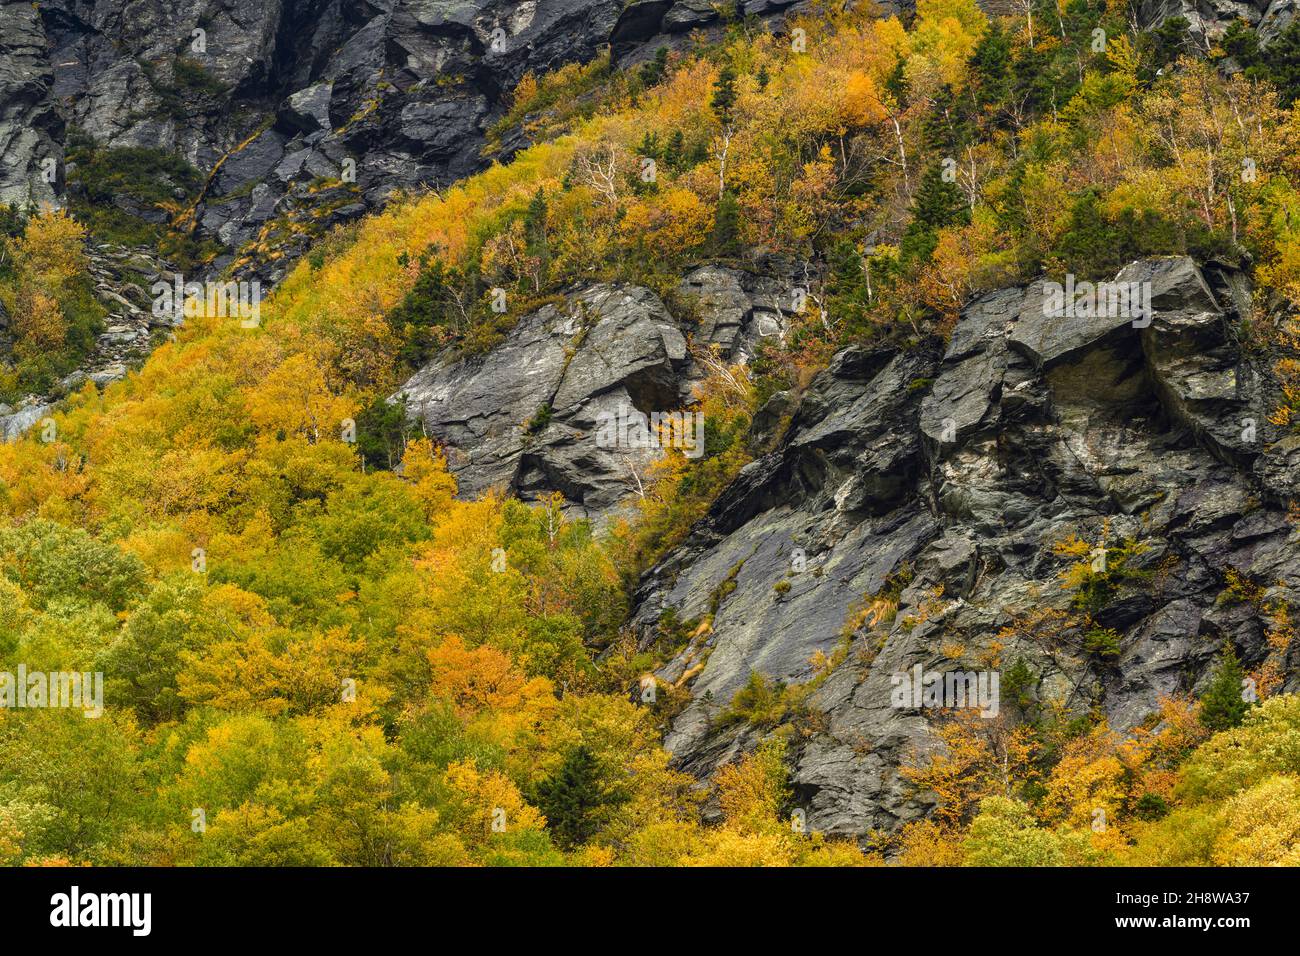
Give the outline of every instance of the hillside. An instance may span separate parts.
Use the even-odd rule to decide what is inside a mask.
[[[102,715],[35,703],[0,711],[0,862],[121,865],[1294,865],[1300,853],[1299,672],[1292,640],[1300,563],[1296,526],[1300,184],[1300,28],[1277,3],[1235,22],[1200,10],[1079,1],[1006,11],[957,0],[895,10],[761,3],[732,8],[642,0],[629,4],[557,3],[507,32],[528,39],[498,65],[480,39],[495,5],[398,5],[364,24],[273,4],[228,21],[193,10],[223,55],[202,85],[214,114],[134,127],[100,96],[69,94],[80,139],[45,123],[49,143],[72,143],[65,208],[12,207],[0,264],[1,401],[36,395],[0,453],[0,702],[6,673],[102,673]],[[355,153],[370,177],[355,197],[327,174],[296,178],[316,226],[283,245],[246,239],[271,165],[222,179],[263,147],[214,155],[253,126],[284,155]],[[252,323],[191,306],[180,320],[152,324],[144,290],[183,261],[214,274],[280,280]],[[142,183],[164,164],[176,182],[171,216],[147,234],[71,182],[79,168]],[[39,17],[46,51],[105,43],[126,83],[152,59],[58,6]],[[103,353],[105,287],[141,329]],[[933,675],[970,675],[972,700],[929,696]],[[331,130],[363,90],[389,83],[372,111]],[[635,440],[609,424],[677,414]],[[304,131],[323,75],[333,87],[313,134]],[[1133,290],[1132,308],[1116,308],[1099,283]]]

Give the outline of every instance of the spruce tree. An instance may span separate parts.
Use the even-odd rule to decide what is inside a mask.
[[[675,171],[681,168],[685,158],[685,149],[684,136],[681,130],[677,128],[671,136],[664,151],[664,163],[670,169]]]
[[[1216,732],[1239,726],[1250,705],[1243,697],[1243,686],[1244,672],[1231,643],[1225,641],[1221,662],[1206,692],[1202,695],[1199,719],[1204,726]]]
[[[1048,56],[1043,50],[1036,48],[1019,48],[1012,64],[1010,83],[1013,97],[1032,115],[1039,116],[1047,112],[1053,103],[1056,92]]]
[[[715,255],[722,257],[733,257],[740,254],[740,209],[738,201],[734,193],[727,189],[720,197],[716,212],[712,241]]]
[[[1278,89],[1281,106],[1288,107],[1300,97],[1300,19],[1293,22],[1267,46],[1264,55],[1267,73],[1263,77]]]
[[[867,271],[865,251],[848,238],[842,238],[827,252],[828,266],[826,305],[829,312],[835,316],[847,333],[869,334],[871,315],[871,287]],[[877,275],[876,282],[884,277]]]
[[[1008,78],[1011,70],[1011,39],[995,18],[977,45],[971,60],[971,79],[977,106],[982,109],[997,106],[1005,100],[1009,90]]]
[[[900,111],[908,106],[908,89],[905,71],[905,60],[900,57],[886,79],[884,85],[885,90],[893,97]]]
[[[649,87],[656,85],[666,76],[667,72],[669,49],[662,46],[656,50],[655,59],[642,64],[640,72],[640,78],[644,86]]]
[[[943,83],[935,93],[932,99],[930,108],[922,124],[922,132],[923,140],[928,150],[944,156],[952,156],[958,145],[958,137],[955,120],[956,100],[951,86]]]
[[[1167,18],[1158,28],[1142,33],[1137,44],[1142,54],[1138,77],[1145,82],[1152,82],[1163,69],[1192,49],[1188,19],[1180,16]]]
[[[715,114],[723,125],[729,125],[732,119],[732,112],[736,103],[737,95],[735,87],[735,72],[730,65],[723,67],[713,87],[713,93],[710,105]]]
[[[567,850],[583,845],[596,835],[611,809],[628,798],[621,790],[605,786],[596,755],[586,745],[579,745],[568,752],[560,766],[536,787],[536,800],[558,845]]]
[[[1242,69],[1246,71],[1248,76],[1253,76],[1251,70],[1261,62],[1258,34],[1244,20],[1234,20],[1229,26],[1220,42],[1224,55],[1233,58]]]
[[[543,189],[540,186],[530,201],[524,217],[524,224],[525,238],[530,248],[545,243],[546,239],[547,205]]]
[[[549,269],[550,257],[546,231],[548,210],[543,190],[539,187],[529,204],[524,217],[524,233],[527,255],[537,258],[539,283],[544,283]]]
[[[942,165],[933,165],[924,174],[913,200],[914,220],[934,229],[969,222],[969,210],[965,197],[955,183],[944,179]]]
[[[935,164],[927,169],[913,198],[913,217],[904,233],[900,246],[901,258],[907,262],[929,258],[937,242],[938,229],[948,226],[963,224],[969,221],[969,210],[965,198],[955,183],[944,181],[942,165]]]
[[[650,131],[644,133],[640,143],[637,148],[637,151],[640,156],[648,157],[658,160],[662,157],[657,133]]]

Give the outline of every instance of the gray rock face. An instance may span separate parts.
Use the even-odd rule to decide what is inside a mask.
[[[51,412],[53,406],[33,402],[24,405],[18,409],[5,411],[9,406],[0,406],[0,433],[0,441],[9,442],[14,441],[34,426]]]
[[[1241,19],[1258,31],[1262,42],[1266,45],[1294,21],[1297,10],[1296,0],[1143,0],[1137,6],[1138,21],[1144,29],[1155,28],[1171,17],[1181,17],[1188,21],[1190,32],[1195,36],[1218,39],[1235,20]]]
[[[476,495],[495,486],[534,500],[559,490],[578,513],[600,520],[642,492],[647,469],[662,451],[637,440],[637,416],[676,411],[688,403],[702,372],[687,348],[688,334],[701,345],[716,344],[729,362],[745,359],[740,343],[759,339],[758,322],[771,323],[773,335],[785,329],[779,312],[765,313],[744,289],[763,289],[776,298],[784,280],[713,267],[692,274],[690,289],[709,305],[697,306],[701,324],[676,319],[653,291],[631,285],[597,285],[572,293],[562,306],[548,306],[521,319],[502,343],[485,356],[425,367],[398,392],[430,435],[445,444],[463,495]],[[693,430],[682,437],[689,444]]]
[[[526,71],[544,72],[571,60],[589,60],[604,46],[622,5],[615,0],[549,0],[538,2],[403,0],[355,4],[332,0],[217,1],[196,3],[54,0],[39,7],[9,2],[0,7],[0,161],[0,197],[40,185],[38,160],[48,154],[60,159],[64,120],[104,147],[157,147],[178,152],[203,172],[217,171],[196,212],[199,234],[216,238],[235,254],[252,241],[270,218],[310,207],[300,218],[325,226],[374,209],[396,189],[445,184],[479,169],[485,130],[503,112],[505,95]],[[240,268],[274,281],[305,246],[300,240],[278,249],[280,266],[241,261]],[[337,179],[346,189],[319,190],[321,179]]]
[[[651,57],[659,46],[683,43],[692,31],[719,29],[717,11],[696,1],[645,0],[625,6],[622,0],[381,0],[351,4],[342,0],[213,0],[207,3],[165,3],[160,0],[50,0],[39,5],[0,1],[0,201],[53,201],[62,194],[65,127],[76,127],[102,148],[147,147],[175,151],[211,178],[193,212],[198,235],[227,247],[214,268],[234,267],[237,277],[273,281],[327,229],[380,207],[394,191],[445,185],[482,169],[486,132],[505,111],[509,92],[526,72],[543,73],[572,61],[588,61],[612,42],[617,55]],[[770,20],[782,18],[792,5],[777,3],[757,13]],[[527,138],[511,135],[497,159],[507,159]],[[165,215],[157,209],[130,209],[144,219]]]
[[[46,56],[46,38],[37,6],[27,3],[6,2],[0,5],[0,203],[25,204],[29,202],[57,204],[56,192],[62,183],[57,163],[62,153],[56,142],[63,136],[63,124],[55,110],[51,96],[53,74]]]
[[[687,274],[677,288],[677,295],[699,314],[700,321],[695,333],[701,342],[717,347],[721,356],[729,361],[745,363],[752,359],[764,338],[784,336],[788,316],[799,311],[798,292],[802,280],[789,265],[768,263],[768,270],[779,276],[737,271],[714,265],[702,266]]]
[[[679,765],[702,777],[749,748],[768,730],[719,720],[752,671],[793,685],[815,678],[814,654],[843,656],[793,719],[793,783],[812,828],[859,838],[875,827],[890,831],[929,812],[934,796],[914,791],[898,771],[936,747],[933,709],[893,706],[894,676],[922,671],[1001,672],[1021,659],[1033,674],[1026,707],[1051,700],[1079,715],[1097,707],[1122,732],[1152,717],[1161,696],[1200,689],[1225,638],[1253,665],[1268,653],[1260,616],[1251,606],[1218,601],[1230,568],[1290,601],[1300,596],[1300,543],[1285,516],[1295,490],[1300,442],[1276,433],[1263,414],[1269,377],[1238,350],[1231,335],[1249,291],[1238,273],[1178,258],[1135,262],[1121,276],[1150,284],[1154,314],[1145,329],[1095,316],[1044,321],[1040,284],[988,294],[965,309],[946,348],[924,346],[897,353],[846,349],[811,383],[778,449],[746,467],[685,542],[642,578],[633,621],[646,643],[659,640],[661,618],[711,622],[658,676],[689,692],[689,701],[672,722],[667,744]],[[1112,550],[1129,540],[1138,548],[1095,607],[1081,608],[1060,578],[1069,563],[1053,546],[1072,534]],[[1083,633],[1098,627],[1116,632],[1118,655],[1087,651]],[[1014,715],[1021,704],[1003,686],[998,711]],[[1300,673],[1286,673],[1285,688],[1300,687]]]

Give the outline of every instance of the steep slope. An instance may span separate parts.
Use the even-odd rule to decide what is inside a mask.
[[[4,26],[0,49],[0,202],[59,202],[70,184],[74,200],[84,188],[75,165],[65,173],[68,130],[75,130],[99,151],[138,148],[179,154],[205,177],[203,188],[163,218],[211,245],[213,272],[227,268],[273,281],[329,227],[381,207],[393,191],[444,186],[482,168],[487,129],[506,112],[509,93],[525,73],[544,73],[568,62],[588,62],[608,45],[629,62],[682,42],[693,32],[720,29],[720,14],[708,6],[659,2],[626,6],[619,0],[552,0],[524,3],[403,0],[356,4],[302,0],[252,4],[239,0],[170,4],[58,1],[38,6],[10,1],[0,6]],[[794,3],[745,3],[743,13],[771,19]],[[159,211],[114,197],[129,213],[154,222]]]
[[[652,290],[635,286],[591,286],[520,320],[488,356],[428,365],[396,393],[425,432],[443,444],[463,494],[478,495],[494,488],[507,490],[525,500],[542,500],[559,491],[571,510],[602,525],[644,493],[653,463],[662,458],[648,416],[694,404],[695,390],[706,374],[702,356],[730,363],[746,363],[766,338],[783,339],[801,278],[791,264],[769,263],[771,275],[705,265],[689,273],[675,290],[676,318]],[[647,426],[643,442],[595,442],[605,421],[615,428],[637,416]],[[692,447],[687,454],[697,458],[705,449]]]
[[[255,5],[229,0],[177,5],[98,3],[58,0],[35,7],[10,0],[1,5],[0,81],[0,202],[56,202],[85,193],[75,167],[64,168],[74,129],[98,150],[139,148],[179,154],[205,178],[203,189],[163,216],[179,229],[208,243],[211,267],[274,280],[326,230],[381,206],[394,190],[444,186],[481,168],[487,131],[505,112],[509,93],[525,73],[543,73],[564,63],[591,61],[607,45],[614,63],[627,66],[651,58],[660,48],[679,49],[718,38],[726,24],[744,16],[773,25],[810,8],[806,0],[746,0],[733,10],[699,0],[551,0],[521,4],[408,0],[358,5],[291,0]],[[1197,37],[1219,38],[1233,18],[1243,17],[1266,43],[1289,25],[1296,15],[1292,0],[1258,0],[1225,8],[1182,2],[1140,4],[1136,15],[1145,27],[1183,16]],[[115,198],[132,215],[157,222],[158,209]],[[908,13],[912,3],[884,3],[882,13]],[[512,136],[498,159],[527,143],[526,137]]]
[[[948,345],[905,352],[847,349],[812,383],[779,450],[748,466],[686,543],[650,571],[639,589],[633,616],[647,645],[657,639],[662,620],[709,620],[711,626],[657,676],[691,692],[665,743],[683,767],[704,776],[753,745],[754,727],[719,720],[754,672],[789,685],[818,680],[803,713],[791,713],[799,748],[792,779],[811,826],[839,836],[892,830],[930,809],[898,773],[933,749],[930,712],[894,701],[894,674],[1001,670],[1004,717],[1043,712],[1055,705],[1069,715],[1103,714],[1111,727],[1126,732],[1158,717],[1160,699],[1201,689],[1225,638],[1255,667],[1271,657],[1258,607],[1271,600],[1295,601],[1300,580],[1300,547],[1286,512],[1295,495],[1297,444],[1268,426],[1269,376],[1228,334],[1249,299],[1240,274],[1179,259],[1142,261],[1124,274],[1153,282],[1155,319],[1140,331],[1130,319],[1045,319],[1041,287],[1007,289],[982,297],[965,309]],[[1106,555],[1086,594],[1066,586],[1061,577],[1074,561],[1095,562],[1098,548]],[[1267,583],[1256,604],[1222,601],[1233,574]],[[1300,686],[1293,650],[1273,662],[1288,693]],[[1019,661],[1029,669],[1025,684],[1008,690],[1006,670]],[[889,612],[866,617],[860,611],[883,596]],[[1088,545],[1063,555],[1056,546],[1074,537]],[[811,660],[838,651],[828,675]]]
[[[46,174],[51,167],[42,163],[46,160],[58,161],[63,125],[52,103],[50,92],[53,77],[46,47],[46,40],[37,8],[29,4],[7,3],[0,5],[0,203],[25,202],[30,198],[38,202],[54,202],[56,181]]]
[[[1298,8],[1293,0],[1256,0],[1256,2],[1224,4],[1195,0],[1143,0],[1136,6],[1139,19],[1144,27],[1154,27],[1173,17],[1180,17],[1187,21],[1192,32],[1206,41],[1217,40],[1234,20],[1241,19],[1257,30],[1262,40],[1268,42],[1280,35],[1295,19]]]
[[[1300,372],[1296,77],[1272,61],[1241,72],[1221,50],[1201,58],[1186,23],[1144,35],[1110,4],[1073,4],[1044,35],[1041,18],[991,20],[970,0],[925,0],[911,25],[836,8],[787,37],[688,7],[722,37],[717,46],[646,59],[678,5],[635,3],[618,14],[619,55],[637,68],[592,91],[604,68],[567,70],[520,97],[551,117],[516,110],[491,138],[512,159],[444,190],[406,197],[319,245],[278,284],[257,324],[198,313],[137,370],[102,389],[89,380],[32,433],[0,448],[0,665],[105,672],[104,721],[56,709],[0,721],[4,853],[18,862],[296,865],[982,863],[976,824],[1000,813],[1033,834],[1002,849],[1054,847],[1027,862],[1276,862],[1297,852],[1292,839],[1247,848],[1218,836],[1250,829],[1252,803],[1294,790],[1296,509]],[[81,236],[63,216],[38,216],[10,230],[0,288],[16,346],[38,368],[80,275]],[[702,430],[664,449],[604,428],[622,411],[690,417]],[[1108,296],[1062,315],[1049,284],[1114,278],[1151,299],[1138,316]],[[193,193],[202,207],[213,184],[171,164],[152,185],[158,210]],[[899,699],[912,678],[969,676],[962,699]],[[90,168],[113,173],[112,154],[77,142]]]
[[[570,59],[591,59],[612,25],[618,5],[612,2],[553,2],[538,4],[396,2],[377,5],[297,2],[144,5],[52,4],[43,7],[54,77],[52,96],[67,105],[67,120],[102,148],[149,147],[178,152],[209,178],[190,215],[199,234],[218,240],[227,253],[213,264],[219,269],[253,242],[276,247],[276,258],[302,252],[302,245],[271,234],[275,218],[302,204],[315,231],[378,206],[395,189],[448,183],[478,168],[483,129],[504,95],[525,71],[551,69]],[[272,279],[284,273],[281,266],[263,273]]]

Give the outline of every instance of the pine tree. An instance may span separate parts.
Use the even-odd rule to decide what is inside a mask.
[[[1199,719],[1204,726],[1216,732],[1239,726],[1250,705],[1243,697],[1243,686],[1244,672],[1230,642],[1225,641],[1221,662],[1206,692],[1202,695]]]
[[[650,131],[645,132],[641,141],[636,150],[640,156],[649,157],[657,160],[661,159],[661,152],[657,133]]]
[[[725,126],[731,123],[737,96],[735,85],[735,72],[729,65],[723,67],[713,87],[713,93],[710,103],[711,107],[721,123]]]
[[[356,450],[362,459],[364,468],[392,470],[401,459],[410,428],[408,421],[404,396],[391,403],[381,395],[360,411],[356,417]]]
[[[1242,69],[1248,71],[1260,62],[1260,47],[1257,33],[1244,20],[1234,20],[1228,27],[1220,42],[1225,56],[1233,58]]]
[[[934,165],[929,168],[923,177],[913,201],[914,220],[934,229],[965,223],[969,220],[969,210],[964,196],[955,183],[945,180],[942,166]]]
[[[547,205],[543,189],[539,187],[530,202],[524,217],[524,225],[525,237],[531,251],[534,246],[546,244]]]
[[[1167,66],[1192,49],[1189,22],[1183,17],[1177,16],[1166,19],[1158,28],[1143,33],[1139,39],[1139,46],[1142,51],[1142,65],[1139,71],[1139,76],[1143,81],[1150,82]]]
[[[536,787],[536,801],[546,818],[548,828],[561,848],[571,849],[584,844],[598,833],[610,809],[627,800],[627,795],[619,789],[607,787],[602,779],[599,763],[592,751],[583,744],[568,751],[560,766]]]
[[[940,228],[969,222],[969,208],[963,195],[955,183],[945,181],[942,166],[936,164],[927,169],[913,198],[913,218],[904,233],[900,246],[900,254],[904,261],[928,259],[937,243],[937,233]]]
[[[847,237],[838,241],[828,253],[828,272],[826,294],[826,309],[846,331],[866,335],[870,327],[872,299],[871,288],[871,278],[868,272],[863,249]]]
[[[1036,48],[1019,48],[1012,64],[1011,75],[1012,95],[1030,115],[1041,115],[1047,112],[1053,103],[1056,92],[1049,58],[1043,50]]]
[[[922,124],[922,134],[924,143],[928,150],[944,156],[952,156],[958,146],[958,137],[955,120],[956,101],[951,85],[943,84],[936,92],[932,100],[930,108]]]
[[[440,259],[421,257],[419,274],[414,284],[403,299],[387,316],[387,323],[402,341],[398,355],[399,361],[411,368],[419,368],[437,348],[440,340],[439,330],[447,326],[450,306],[456,297],[456,292],[471,282],[458,268],[446,266]]]
[[[715,216],[715,224],[712,238],[715,255],[722,257],[734,257],[740,254],[740,209],[738,201],[734,193],[727,189],[720,197]]]
[[[982,109],[998,105],[1004,101],[1009,91],[1008,78],[1011,66],[1011,39],[995,18],[977,46],[971,60],[972,85],[975,91],[975,103]]]
[[[640,78],[644,86],[649,87],[656,85],[667,75],[669,49],[662,46],[656,50],[655,59],[642,64],[640,72]]]
[[[905,71],[905,60],[900,57],[886,79],[884,85],[885,90],[893,97],[899,109],[906,109],[908,98],[908,90]]]
[[[1300,98],[1300,21],[1294,21],[1287,29],[1273,39],[1264,52],[1265,67],[1266,71],[1264,78],[1279,90],[1279,103],[1286,108]]]
[[[664,163],[670,169],[676,171],[682,167],[685,157],[685,149],[684,136],[681,130],[677,128],[670,137],[664,152]]]
[[[546,233],[548,210],[543,189],[539,187],[529,204],[524,217],[524,234],[527,254],[538,259],[538,285],[544,283],[550,264],[549,246]]]

